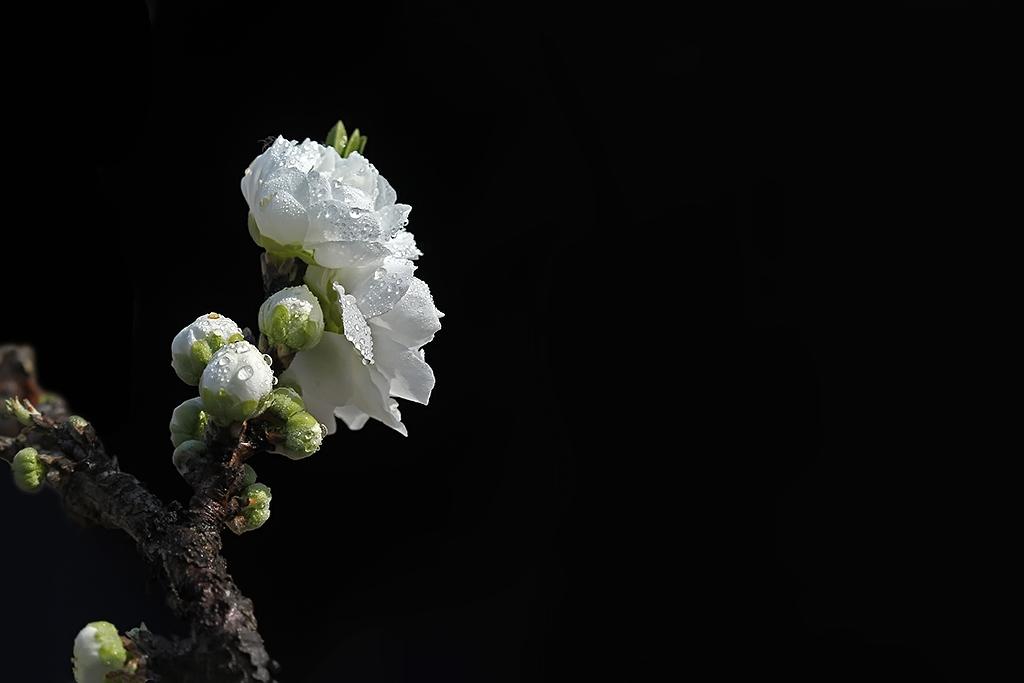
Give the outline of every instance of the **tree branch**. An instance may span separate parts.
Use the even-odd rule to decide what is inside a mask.
[[[168,605],[189,627],[189,636],[171,640],[138,628],[127,635],[130,650],[140,655],[138,674],[125,680],[151,680],[169,683],[196,681],[215,683],[270,682],[275,664],[270,660],[258,631],[252,602],[241,593],[229,575],[222,551],[221,532],[226,521],[239,513],[243,463],[253,453],[268,446],[266,428],[258,422],[246,423],[236,435],[224,429],[212,436],[207,456],[186,475],[195,492],[186,510],[176,503],[168,505],[148,491],[135,477],[119,470],[116,459],[108,454],[92,426],[79,418],[70,419],[65,401],[41,391],[36,381],[34,355],[28,347],[4,346],[0,350],[0,395],[25,397],[31,417],[27,427],[10,418],[0,421],[0,457],[9,462],[19,450],[32,445],[48,467],[47,482],[61,497],[68,514],[79,521],[124,530],[136,543],[140,553],[155,571],[168,592]]]

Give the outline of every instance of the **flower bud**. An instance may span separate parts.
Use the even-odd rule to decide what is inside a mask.
[[[38,458],[38,452],[33,448],[29,447],[21,450],[14,456],[12,463],[12,469],[15,485],[22,491],[28,493],[35,493],[42,489],[45,483],[46,467]]]
[[[320,303],[306,285],[300,285],[283,289],[272,295],[262,304],[259,314],[259,329],[274,346],[283,346],[293,351],[305,350],[313,347],[319,342],[324,329],[324,318]]]
[[[285,443],[278,451],[292,459],[301,459],[309,456],[318,451],[324,437],[324,429],[316,418],[308,412],[304,410],[289,417],[285,426]]]
[[[175,449],[172,455],[172,462],[180,475],[185,475],[190,469],[189,461],[194,457],[204,455],[207,451],[207,446],[205,442],[197,440],[187,440],[178,445]]]
[[[244,421],[259,411],[261,402],[273,389],[275,379],[269,364],[269,357],[264,357],[255,346],[245,341],[238,341],[220,348],[214,355],[204,371],[200,380],[200,393],[205,411],[222,423]]]
[[[204,436],[209,417],[204,408],[202,399],[197,397],[184,402],[174,409],[169,426],[172,444],[176,447],[189,440],[202,440]]]
[[[270,518],[270,503],[272,499],[270,487],[259,483],[254,483],[246,487],[242,494],[244,503],[239,515],[227,522],[227,527],[237,535],[259,528]]]
[[[214,353],[225,344],[243,339],[241,331],[233,321],[216,313],[210,313],[198,318],[190,325],[181,330],[175,337],[171,344],[172,358],[172,366],[179,378],[187,384],[194,386],[198,384],[204,369]]]
[[[282,421],[286,421],[291,417],[305,408],[302,397],[293,389],[289,387],[282,387],[274,390],[267,399],[265,411],[270,414],[278,418]]]
[[[74,676],[76,683],[105,683],[108,672],[122,671],[128,656],[115,626],[108,622],[98,621],[87,624],[80,632],[75,639],[73,652]]]

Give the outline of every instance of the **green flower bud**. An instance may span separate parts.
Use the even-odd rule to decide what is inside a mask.
[[[203,440],[209,419],[209,415],[205,412],[202,399],[197,397],[184,402],[174,409],[169,426],[172,444],[176,447],[189,440]]]
[[[238,535],[261,527],[270,518],[270,503],[272,499],[270,487],[259,483],[254,483],[246,487],[242,494],[244,502],[240,514],[233,519],[228,521],[227,525],[229,529]]]
[[[306,285],[284,288],[271,296],[261,306],[259,314],[259,329],[273,346],[283,346],[293,351],[307,350],[319,343],[324,329],[324,316],[319,302]]]
[[[260,483],[254,483],[246,487],[243,493],[243,497],[247,498],[249,503],[244,507],[268,507],[271,501],[272,496],[270,487]]]
[[[184,475],[190,470],[189,460],[196,456],[203,456],[207,451],[207,446],[205,442],[197,440],[187,440],[178,445],[175,449],[172,455],[172,462],[180,475]]]
[[[203,371],[215,352],[225,344],[242,339],[241,330],[233,321],[216,313],[210,313],[196,319],[193,323],[181,330],[175,337],[171,344],[172,358],[172,366],[179,378],[187,384],[194,386],[198,384]]]
[[[22,491],[28,493],[35,493],[42,489],[45,483],[46,467],[38,458],[38,452],[33,448],[29,447],[21,450],[15,455],[12,464],[12,468],[15,485]]]
[[[293,388],[287,387],[282,387],[274,390],[268,398],[266,404],[265,411],[270,414],[278,418],[282,421],[286,421],[291,417],[305,408],[302,397]]]
[[[278,451],[292,459],[301,459],[309,456],[318,451],[326,432],[317,419],[307,411],[303,410],[289,417],[285,426],[285,443]]]
[[[246,420],[261,409],[263,400],[272,390],[276,380],[269,366],[270,359],[248,342],[239,341],[227,345],[217,351],[203,373],[200,382],[200,395],[203,401],[204,409],[221,423],[227,423]]]
[[[80,433],[89,427],[88,421],[77,415],[71,415],[67,420],[71,427]]]
[[[127,659],[127,653],[115,626],[109,622],[98,621],[87,624],[79,633],[74,642],[74,676],[76,683],[105,683],[107,674],[111,672],[123,670]]]

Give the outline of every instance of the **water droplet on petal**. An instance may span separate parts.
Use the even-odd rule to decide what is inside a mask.
[[[263,354],[262,358],[263,358],[264,362],[269,366],[272,365],[273,360],[271,356],[268,354]]]
[[[322,435],[326,437],[328,433],[328,427],[324,424],[322,423],[319,425],[322,433]]]
[[[237,378],[242,381],[246,381],[250,379],[253,375],[254,371],[252,367],[248,365],[243,365],[237,372]]]
[[[275,386],[277,385],[279,380],[278,379],[277,377],[273,377],[271,382],[273,386]]]

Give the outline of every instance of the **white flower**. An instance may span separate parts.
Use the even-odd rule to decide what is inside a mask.
[[[204,369],[212,354],[226,342],[242,339],[241,329],[231,319],[212,312],[198,318],[191,324],[182,329],[173,339],[171,347],[173,368],[180,379],[191,386],[196,386]]]
[[[99,621],[88,624],[80,631],[75,640],[73,651],[74,677],[77,683],[104,683],[107,673],[122,670],[128,656],[115,626],[108,622]]]
[[[258,411],[261,400],[271,392],[275,383],[273,373],[269,366],[269,357],[265,357],[256,347],[244,340],[225,345],[215,353],[202,375],[199,387],[204,411],[223,422],[242,421],[247,419]]]
[[[276,346],[281,345],[293,350],[302,350],[311,348],[319,342],[324,328],[323,314],[319,301],[305,285],[282,289],[271,296],[261,306],[258,319],[260,331],[266,336],[270,343]]]
[[[372,265],[391,254],[413,259],[419,254],[411,235],[403,230],[408,221],[410,205],[396,203],[397,193],[368,160],[356,151],[343,159],[335,149],[306,139],[302,144],[279,137],[273,144],[252,162],[241,180],[241,189],[251,212],[250,228],[254,239],[267,250],[284,255],[297,256],[309,263],[331,268]]]
[[[307,269],[306,282],[322,301],[331,301],[331,306],[325,308],[328,330],[315,348],[297,354],[281,380],[300,389],[306,410],[327,426],[329,434],[336,430],[336,417],[340,418],[352,429],[359,429],[372,417],[407,435],[395,397],[427,404],[434,384],[434,373],[424,360],[422,348],[440,328],[441,313],[436,309],[427,284],[413,276],[414,265],[409,260],[388,256],[376,267],[328,269],[311,266]]]

